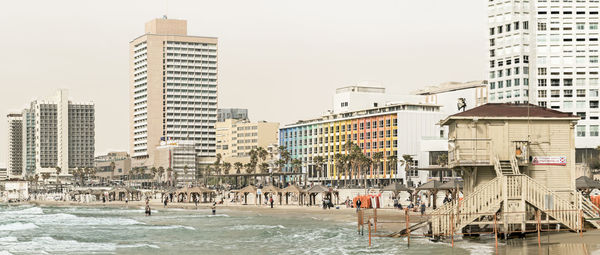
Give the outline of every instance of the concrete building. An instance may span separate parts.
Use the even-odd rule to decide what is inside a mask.
[[[15,159],[21,156],[22,176],[47,172],[52,174],[56,174],[56,166],[61,168],[61,175],[68,175],[70,170],[77,168],[94,167],[95,135],[95,111],[93,103],[74,103],[70,101],[66,90],[59,90],[55,98],[48,100],[39,100],[33,101],[28,109],[22,110],[20,130],[11,129],[12,137],[20,137],[21,144],[13,146],[8,158]]]
[[[12,113],[7,115],[8,125],[8,153],[7,176],[8,178],[21,177],[23,169],[22,162],[23,153],[22,152],[22,145],[23,141],[22,137],[23,119],[21,114]]]
[[[278,137],[279,123],[262,121],[256,122],[250,122],[246,120],[231,119],[227,119],[222,122],[217,122],[216,126],[217,138],[217,154],[221,154],[223,161],[231,163],[239,162],[246,163],[250,161],[249,153],[253,148],[261,147],[266,149],[270,146],[278,143]]]
[[[3,180],[4,180],[8,179],[7,168],[4,167],[0,167],[0,181]]]
[[[110,180],[127,180],[129,174],[131,170],[131,158],[127,152],[109,152],[108,154],[95,157],[94,162],[96,170],[96,176],[100,178],[102,182],[106,182]],[[114,162],[114,170],[112,166]]]
[[[235,108],[226,108],[222,109],[218,109],[217,120],[217,122],[222,122],[228,119],[245,120],[249,120],[248,114],[248,110],[247,109]]]
[[[201,157],[214,157],[216,152],[215,125],[217,118],[217,38],[187,35],[187,21],[167,18],[150,20],[145,26],[145,33],[130,42],[130,154],[133,159],[140,160],[140,165],[151,166],[155,150],[162,141],[194,141],[196,154]]]
[[[482,226],[480,221],[487,221],[489,216],[500,212],[501,221],[499,228],[500,232],[517,231],[524,232],[533,229],[536,210],[541,212],[541,216],[553,220],[567,228],[573,230],[582,229],[580,218],[584,218],[596,227],[600,227],[600,222],[592,220],[597,214],[598,208],[575,189],[575,136],[574,130],[580,117],[574,115],[530,104],[486,104],[467,111],[453,114],[440,123],[449,127],[449,166],[459,172],[464,180],[463,199],[459,204],[458,198],[432,212],[432,231],[434,235],[444,235],[449,229],[460,230],[472,224]],[[459,218],[449,222],[451,217],[446,217],[460,209]]]
[[[385,94],[385,89],[381,88],[351,86],[336,90],[333,100],[334,104],[334,110],[316,119],[304,120],[280,128],[279,137],[279,145],[286,147],[293,159],[300,159],[302,163],[302,171],[307,172],[310,180],[315,180],[320,177],[316,174],[313,158],[317,156],[325,157],[324,172],[325,182],[338,184],[351,178],[349,171],[342,170],[336,166],[334,156],[339,153],[345,153],[344,144],[349,141],[358,145],[366,156],[371,157],[377,152],[383,153],[382,166],[376,174],[372,168],[368,177],[371,181],[377,179],[383,183],[394,181],[414,184],[427,181],[428,173],[424,171],[405,171],[398,160],[396,165],[391,170],[388,161],[392,155],[400,159],[404,154],[413,156],[415,165],[419,165],[418,156],[422,137],[439,137],[442,130],[437,123],[445,116],[438,105],[422,103],[425,97],[417,95],[402,96]],[[290,165],[285,170],[290,171]]]
[[[575,144],[577,148],[594,148],[600,145],[599,70],[599,14],[599,6],[597,1],[522,1],[518,2],[510,1],[490,0],[488,4],[489,28],[489,98],[490,102],[532,103],[545,107],[571,113],[581,118],[574,131],[576,135]]]
[[[156,167],[162,167],[165,169],[165,173],[161,177],[161,182],[171,182],[181,187],[192,183],[195,179],[197,160],[195,142],[191,141],[183,141],[179,142],[173,141],[168,142],[162,142],[161,145],[156,148],[156,157],[153,165]],[[172,173],[168,173],[168,169],[172,169]]]

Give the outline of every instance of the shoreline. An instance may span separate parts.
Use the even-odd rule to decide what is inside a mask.
[[[251,214],[259,216],[273,216],[287,218],[301,218],[336,222],[340,224],[352,224],[356,225],[357,217],[355,208],[334,208],[325,210],[320,207],[311,207],[292,205],[283,205],[271,207],[264,205],[217,205],[217,213],[221,210],[226,210],[235,214]],[[582,237],[577,232],[545,232],[541,233],[542,249],[554,249],[563,251],[575,250],[586,251],[590,253],[600,250],[600,230],[589,230],[584,232]],[[62,201],[41,201],[37,200],[18,203],[0,203],[4,205],[30,205],[42,207],[79,207],[102,208],[119,208],[140,209],[140,214],[143,215],[144,201],[131,201],[127,203],[122,201],[85,203]],[[522,239],[510,239],[500,241],[499,252],[508,254],[523,252],[523,249],[533,252],[538,251],[537,234],[530,234]],[[193,203],[169,203],[165,209],[161,203],[151,200],[150,205],[153,210],[185,209],[189,214],[197,210],[209,210],[212,204],[199,204],[197,208]],[[400,216],[400,211],[384,209],[378,212],[382,219]],[[378,226],[382,231],[397,231],[405,223],[398,223]],[[416,214],[410,217],[418,217]]]

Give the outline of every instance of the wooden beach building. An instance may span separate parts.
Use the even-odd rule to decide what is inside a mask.
[[[432,212],[431,224],[433,236],[437,236],[465,229],[465,227],[490,228],[495,220],[500,232],[508,233],[535,230],[537,220],[541,219],[572,230],[580,230],[583,224],[599,228],[598,208],[576,190],[574,131],[579,117],[550,109],[533,105],[503,104],[488,104],[452,115],[443,120],[440,124],[449,128],[448,166],[464,179],[464,196],[462,200],[455,199]]]

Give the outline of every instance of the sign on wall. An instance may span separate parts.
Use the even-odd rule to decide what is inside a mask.
[[[567,162],[566,157],[562,156],[534,156],[532,162],[533,165],[560,165],[564,166]]]

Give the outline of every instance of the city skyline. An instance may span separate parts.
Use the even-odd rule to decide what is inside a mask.
[[[486,78],[486,3],[477,1],[461,3],[418,3],[402,4],[389,1],[370,6],[356,2],[331,2],[319,5],[320,9],[311,8],[312,4],[288,5],[274,1],[267,1],[256,4],[238,2],[241,11],[232,10],[224,3],[194,3],[181,1],[170,3],[167,14],[171,18],[188,20],[189,34],[219,37],[219,108],[232,107],[249,108],[251,119],[273,121],[288,124],[297,120],[320,114],[331,107],[330,94],[338,87],[371,80],[395,93],[405,93],[427,86],[449,81],[465,81]],[[96,153],[101,154],[110,151],[128,151],[128,41],[143,33],[143,23],[166,13],[163,1],[147,2],[148,9],[140,12],[132,12],[142,2],[118,3],[86,4],[71,1],[58,3],[42,3],[32,6],[14,2],[10,12],[2,17],[3,21],[19,18],[24,23],[18,27],[5,27],[7,33],[15,35],[12,40],[1,42],[3,48],[18,49],[8,51],[2,67],[8,92],[1,104],[5,114],[20,110],[31,100],[43,98],[59,87],[69,89],[73,98],[95,102],[97,111],[97,136]],[[48,57],[35,59],[36,65],[44,66],[33,76],[26,67],[31,65],[31,58],[37,55]],[[0,154],[0,163],[6,163],[7,150],[4,146]],[[460,18],[447,11],[451,7],[462,11]],[[7,133],[7,122],[2,122],[0,132]],[[418,17],[419,10],[428,12],[427,18]],[[105,15],[86,15],[87,11],[107,14]],[[202,7],[215,11],[209,12],[197,11]],[[276,95],[294,93],[293,98]],[[0,143],[6,144],[6,136],[1,136]],[[453,65],[459,58],[464,65]],[[270,7],[277,7],[278,12],[271,11]],[[79,23],[72,23],[70,19],[78,19]],[[230,18],[240,16],[234,23]],[[305,38],[319,38],[310,41]]]

